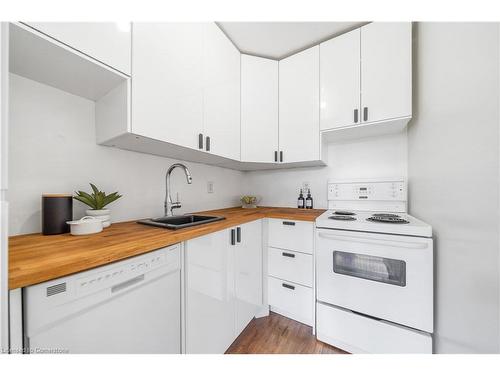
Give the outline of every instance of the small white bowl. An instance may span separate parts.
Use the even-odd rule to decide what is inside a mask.
[[[70,225],[71,235],[87,235],[101,232],[103,229],[103,224],[102,220],[89,216],[85,216],[79,220],[73,221],[69,221],[66,223]]]

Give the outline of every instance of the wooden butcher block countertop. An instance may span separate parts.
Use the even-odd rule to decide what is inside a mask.
[[[14,236],[9,238],[9,290],[28,286],[65,276],[165,247],[177,243],[262,218],[274,218],[294,220],[313,221],[325,211],[316,209],[310,210],[288,208],[260,207],[255,209],[230,208],[203,212],[216,216],[225,216],[225,220],[177,230],[172,230],[139,224],[134,221],[113,224],[100,233],[83,236],[72,236],[68,234],[45,236],[41,234],[34,234]]]

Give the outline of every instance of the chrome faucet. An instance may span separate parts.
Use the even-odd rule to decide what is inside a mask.
[[[179,202],[178,193],[177,196],[177,201],[173,203],[170,193],[171,190],[170,185],[170,176],[173,170],[178,167],[183,169],[185,173],[188,185],[192,183],[192,178],[190,173],[187,167],[180,163],[176,163],[169,167],[166,173],[166,194],[164,206],[165,210],[165,216],[173,216],[173,210],[181,207],[181,203]]]

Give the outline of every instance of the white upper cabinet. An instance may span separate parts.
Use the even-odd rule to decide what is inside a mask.
[[[362,122],[372,122],[408,116],[412,116],[412,98],[411,39],[411,23],[379,23],[375,22],[361,28],[361,100],[363,116]]]
[[[204,58],[202,63],[204,75],[203,100],[203,124],[205,140],[205,150],[217,155],[232,159],[240,160],[240,52],[225,35],[215,23],[205,23],[204,28]]]
[[[132,132],[154,139],[190,148],[199,148],[199,135],[203,133],[203,92],[204,72],[203,67],[204,45],[204,23],[134,23],[132,64],[133,68],[132,89]]]
[[[411,29],[411,23],[382,23],[374,22],[321,44],[321,72],[320,76],[321,94],[321,130],[344,128],[354,128],[358,125],[380,122],[387,123],[388,127],[380,127],[351,133],[355,136],[374,135],[383,132],[390,132],[391,127],[397,131],[405,126],[412,114],[411,104],[412,98]]]
[[[321,130],[353,125],[360,122],[360,66],[361,62],[360,57],[360,28],[351,32],[342,35],[320,44],[320,101]]]
[[[133,40],[132,123],[132,131],[137,134],[176,145],[205,151],[231,159],[240,160],[240,53],[214,23],[134,23]]]
[[[242,54],[241,59],[241,161],[248,162],[275,162],[275,155],[279,151],[278,140],[278,61]]]
[[[279,61],[279,132],[280,160],[287,163],[315,160],[320,159],[319,110],[319,46],[315,46]]]
[[[127,75],[131,75],[131,23],[95,22],[29,22],[28,25],[41,32],[85,54]]]

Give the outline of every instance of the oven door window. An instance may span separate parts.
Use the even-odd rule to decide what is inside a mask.
[[[406,286],[406,262],[400,260],[373,256],[339,251],[333,251],[333,269],[334,273],[370,280],[403,287]]]

